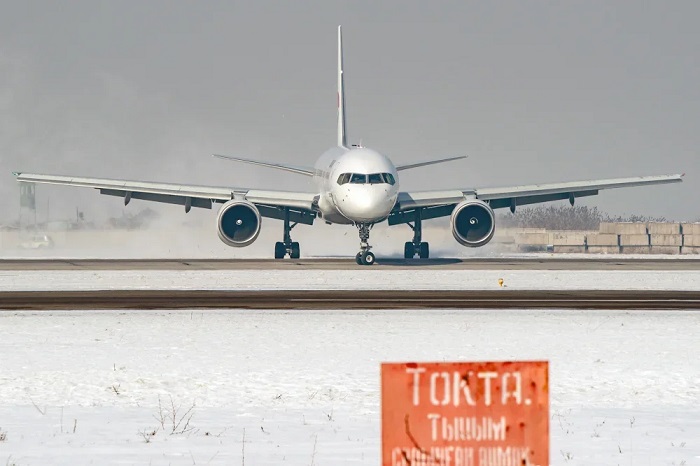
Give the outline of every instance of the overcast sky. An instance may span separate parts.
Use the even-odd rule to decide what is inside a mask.
[[[638,213],[680,219],[700,218],[700,165],[697,154],[700,147],[700,38],[698,2],[518,1],[509,2],[459,1],[253,1],[249,2],[133,1],[2,1],[0,19],[0,223],[17,219],[18,191],[11,170],[227,186],[311,190],[308,178],[211,158],[213,152],[308,165],[336,141],[335,27],[343,24],[349,139],[389,155],[396,163],[467,154],[467,160],[401,173],[403,189],[464,188],[687,172],[684,184],[611,191],[580,201],[614,213]],[[38,186],[40,216],[50,195],[52,219],[69,216],[78,206],[94,219],[123,210],[122,201],[86,189]],[[180,213],[181,207],[150,205],[165,214]],[[135,201],[126,209],[135,212],[147,204]]]

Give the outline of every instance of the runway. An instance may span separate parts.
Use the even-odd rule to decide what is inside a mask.
[[[201,290],[108,290],[86,291],[14,291],[0,292],[0,310],[78,310],[211,309],[222,308],[231,309],[323,309],[328,310],[349,309],[547,309],[660,310],[700,310],[700,291],[647,290],[565,290],[498,290],[305,290],[301,291],[279,290],[251,291]]]
[[[289,260],[254,259],[4,259],[0,260],[0,270],[8,271],[37,270],[319,270],[388,269],[395,270],[418,269],[457,270],[625,270],[696,271],[700,270],[700,259],[692,258],[675,259],[608,257],[585,258],[529,257],[527,258],[455,258],[410,260],[391,258],[377,258],[376,264],[370,267],[359,266],[354,262],[354,258],[329,258]]]

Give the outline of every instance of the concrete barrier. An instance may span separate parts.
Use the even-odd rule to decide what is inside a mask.
[[[649,254],[651,251],[651,246],[621,246],[620,248],[620,252],[624,254]]]
[[[605,222],[601,222],[599,228],[599,233],[616,234],[623,234],[627,235],[638,234],[648,234],[646,223],[617,222],[611,223]]]
[[[557,253],[585,253],[586,249],[585,245],[579,245],[581,246],[575,245],[573,246],[569,245],[553,245],[552,252]]]
[[[700,247],[700,234],[696,235],[683,235],[682,244],[683,246],[696,247]]]
[[[646,234],[621,234],[619,237],[619,242],[620,246],[650,246],[650,236]]]
[[[682,246],[683,237],[678,234],[650,234],[650,244],[653,246],[669,246],[678,247]]]
[[[649,235],[679,235],[681,232],[681,226],[679,223],[657,222],[651,222],[646,225]]]
[[[681,246],[655,246],[651,245],[649,252],[652,254],[680,254],[681,250]]]
[[[613,246],[617,247],[619,244],[619,239],[617,234],[599,233],[593,233],[586,236],[586,243],[588,247],[595,246],[607,246],[605,247]]]
[[[687,235],[700,235],[700,223],[682,223],[681,226],[682,234]]]
[[[517,244],[528,245],[549,245],[549,233],[515,233],[515,240]]]
[[[587,246],[587,252],[593,254],[617,254],[620,252],[620,248],[617,246]]]
[[[586,242],[586,233],[578,231],[549,231],[549,244],[552,244],[554,246],[585,246]]]

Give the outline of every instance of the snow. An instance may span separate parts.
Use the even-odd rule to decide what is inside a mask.
[[[7,436],[0,444],[0,463],[23,465],[151,464],[156,465],[226,464],[277,465],[378,464],[380,443],[379,401],[379,364],[385,361],[409,361],[546,359],[550,361],[551,424],[551,465],[633,464],[640,465],[700,465],[700,371],[698,332],[700,314],[688,312],[484,311],[229,311],[27,312],[0,312],[0,432]],[[172,399],[180,415],[193,406],[190,432],[170,435],[171,421],[160,422],[159,398],[166,416]],[[158,428],[147,443],[143,434]]]
[[[700,290],[700,270],[652,271],[630,270],[499,270],[396,270],[356,268],[348,270],[140,270],[70,270],[48,271],[0,271],[0,291],[56,290],[145,289],[271,290],[278,289],[457,289],[490,289],[498,287],[498,279],[503,278],[506,286],[512,289],[535,289],[556,290],[593,289],[619,290],[640,289],[667,290]]]

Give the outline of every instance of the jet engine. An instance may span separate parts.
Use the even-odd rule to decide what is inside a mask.
[[[261,224],[261,217],[259,212],[255,205],[246,201],[231,200],[225,203],[221,208],[217,216],[217,225],[218,235],[222,242],[229,246],[236,247],[243,247],[252,244],[257,238],[260,232]]]
[[[465,200],[456,206],[453,211],[451,217],[451,227],[454,238],[462,245],[470,247],[478,247],[487,244],[493,237],[495,230],[495,216],[491,207],[483,201],[477,200]]]

